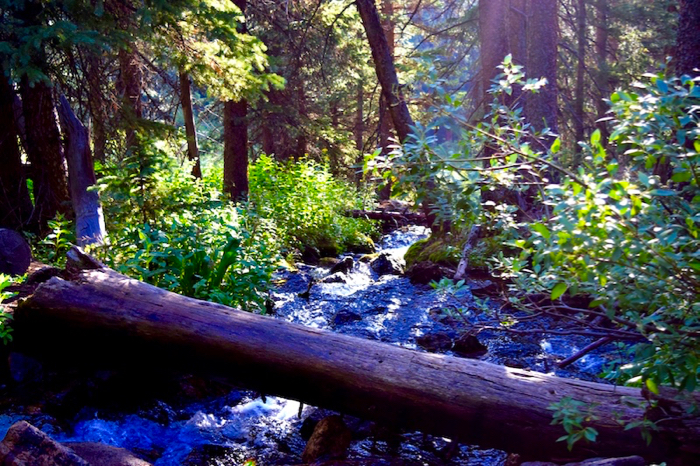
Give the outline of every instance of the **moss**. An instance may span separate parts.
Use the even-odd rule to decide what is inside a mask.
[[[430,238],[417,241],[410,246],[404,256],[407,267],[419,262],[418,258],[426,244],[428,243],[429,239]]]
[[[438,264],[450,266],[456,266],[460,259],[461,250],[464,239],[450,235],[432,235],[430,238],[416,242],[409,248],[404,257],[407,267],[419,262],[427,261]]]
[[[361,232],[355,231],[352,236],[348,241],[345,250],[353,253],[364,254],[370,254],[376,252],[376,247],[374,241],[367,235]]]

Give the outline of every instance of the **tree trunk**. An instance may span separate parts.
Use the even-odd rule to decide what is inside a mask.
[[[106,229],[102,210],[97,192],[88,188],[96,186],[96,181],[92,156],[90,149],[88,132],[72,111],[65,97],[61,96],[58,111],[65,138],[65,152],[68,166],[71,196],[73,207],[76,217],[76,237],[79,246],[94,244],[99,245],[103,244],[106,237]]]
[[[248,193],[248,141],[247,102],[244,98],[236,102],[227,100],[224,105],[224,164],[223,175],[224,191],[230,195],[232,200],[237,201],[245,199]],[[245,16],[247,0],[233,0],[233,2]],[[241,32],[246,33],[246,27],[243,23],[239,28]]]
[[[486,104],[490,103],[491,98],[488,92],[492,84],[492,80],[500,73],[498,67],[509,52],[508,47],[508,35],[505,28],[504,19],[506,17],[507,3],[503,0],[479,0],[478,4],[479,14],[479,30],[481,73],[481,82],[483,99]]]
[[[391,138],[393,137],[390,110],[390,101],[382,93],[379,103],[379,139],[382,157],[388,157],[391,151]],[[382,13],[385,17],[382,25],[389,49],[389,52],[393,61],[395,49],[395,38],[393,17],[394,11],[392,0],[382,0]],[[392,185],[391,178],[387,178],[378,193],[379,200],[387,200],[391,198]]]
[[[2,68],[0,66],[0,129],[0,168],[0,218],[0,228],[8,228],[16,230],[22,230],[27,226],[31,217],[33,208],[30,198],[22,166],[20,150],[18,143],[18,132],[13,111],[14,102],[16,95],[9,82]]]
[[[356,0],[356,5],[362,20],[371,50],[378,79],[382,89],[382,95],[388,101],[389,110],[399,139],[403,144],[411,132],[413,122],[406,103],[402,96],[401,89],[395,69],[390,47],[380,21],[374,0]]]
[[[362,180],[363,175],[364,155],[364,89],[363,82],[361,81],[357,83],[356,104],[356,112],[354,129],[353,133],[354,133],[355,146],[358,154],[356,163],[358,166],[355,176],[355,183],[359,186]]]
[[[93,259],[81,257],[69,263],[72,279],[53,278],[38,287],[32,296],[18,306],[14,316],[15,342],[20,350],[33,349],[35,354],[72,361],[90,359],[161,368],[174,364],[182,369],[211,372],[231,377],[253,389],[408,428],[541,459],[572,460],[593,456],[643,455],[650,460],[692,464],[700,453],[700,420],[682,411],[688,406],[664,399],[658,402],[667,409],[657,413],[632,406],[649,405],[639,389],[586,382],[500,366],[480,361],[425,353],[302,326],[181,296],[128,278],[106,268],[78,271],[79,267],[98,268]],[[555,442],[564,433],[561,426],[551,425],[552,413],[549,406],[566,396],[589,404],[584,410],[599,433],[596,443],[579,442],[570,453],[563,442]],[[637,421],[645,416],[663,416],[651,445],[647,446],[638,429],[623,430],[617,420]],[[70,258],[79,256],[74,249]]]
[[[680,0],[680,11],[676,48],[676,74],[681,75],[685,74],[693,77],[699,75],[700,61],[700,0]]]
[[[610,73],[610,69],[607,58],[608,54],[609,20],[609,0],[598,0],[596,4],[597,10],[596,24],[595,45],[597,64],[596,83],[598,92],[596,100],[597,120],[602,119],[606,114],[608,110],[608,104],[603,100],[610,97],[611,92]],[[606,121],[599,121],[597,127],[601,133],[601,139],[603,146],[607,145],[609,134]]]
[[[188,159],[193,162],[192,175],[197,178],[202,179],[200,159],[198,149],[196,129],[194,118],[191,96],[191,92],[189,76],[182,68],[179,73],[180,91],[180,99],[184,118],[188,150]]]
[[[41,80],[30,87],[28,77],[24,76],[20,88],[27,135],[27,155],[32,167],[35,206],[33,220],[38,222],[40,231],[47,232],[47,221],[52,219],[59,213],[70,216],[70,202],[65,165],[60,133],[57,121],[51,89]]]
[[[139,61],[134,49],[134,45],[130,44],[130,49],[120,49],[118,55],[120,71],[118,86],[122,102],[121,112],[122,124],[126,131],[126,138],[125,142],[127,150],[132,149],[137,145],[136,132],[138,126],[138,122],[143,116],[143,108],[141,100],[141,96],[143,84],[142,79],[142,73],[139,65]]]
[[[554,133],[558,133],[557,116],[557,84],[558,4],[557,0],[529,0],[530,4],[527,32],[528,51],[527,56],[526,73],[529,77],[538,79],[545,76],[547,83],[537,94],[529,95],[525,101],[525,112],[527,121],[538,131],[548,128]],[[550,144],[555,139],[550,138]]]
[[[573,169],[580,165],[582,147],[577,143],[584,140],[584,121],[585,117],[584,110],[584,101],[585,95],[584,88],[585,66],[586,44],[587,39],[586,32],[586,0],[578,0],[576,14],[577,40],[577,71],[574,95],[574,121],[575,133],[574,137],[575,141],[575,154],[573,160]]]
[[[107,133],[106,129],[107,119],[107,113],[105,107],[105,101],[102,90],[102,80],[103,76],[100,57],[95,53],[91,51],[87,51],[88,58],[86,74],[89,90],[89,100],[88,107],[91,118],[91,123],[94,159],[104,163],[106,159]]]
[[[247,119],[247,100],[242,100],[238,102],[228,101],[224,104],[224,187],[224,191],[230,195],[231,199],[236,201],[244,199],[248,193],[248,176]]]

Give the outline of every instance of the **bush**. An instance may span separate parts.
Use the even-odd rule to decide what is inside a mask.
[[[344,215],[346,211],[365,207],[362,197],[353,186],[333,178],[328,168],[309,160],[304,160],[282,164],[267,156],[262,156],[249,167],[250,192],[249,197],[252,210],[261,217],[275,222],[281,248],[285,250],[302,249],[306,246],[318,248],[325,255],[335,255],[357,246],[372,246],[372,238],[376,238],[378,230],[373,222],[361,219],[354,219]]]
[[[554,302],[546,310],[566,309],[568,319],[607,318],[615,328],[598,327],[594,330],[632,343],[633,361],[612,369],[609,375],[629,384],[643,384],[654,393],[663,384],[692,392],[696,387],[700,365],[700,264],[700,90],[696,81],[652,75],[628,92],[619,91],[612,95],[612,132],[607,146],[597,131],[582,145],[587,156],[585,164],[574,173],[557,163],[562,151],[560,141],[545,131],[535,134],[516,109],[508,108],[498,100],[515,85],[523,85],[524,92],[536,91],[540,81],[523,81],[520,69],[507,60],[494,91],[495,98],[490,112],[479,125],[464,124],[459,115],[461,104],[459,98],[450,98],[434,111],[441,116],[428,127],[418,127],[412,142],[394,154],[400,177],[411,182],[432,177],[441,196],[441,211],[453,212],[454,222],[468,225],[472,218],[501,235],[517,253],[500,253],[495,259],[495,270],[513,281],[510,300],[517,306],[537,311],[529,301],[518,299],[525,293],[547,293]],[[432,129],[445,126],[460,136],[458,141],[438,143]],[[565,294],[580,295],[589,306],[574,307],[558,300]],[[486,191],[506,193],[501,199],[478,202],[474,200],[495,198]],[[513,200],[527,199],[530,207],[526,212]]]

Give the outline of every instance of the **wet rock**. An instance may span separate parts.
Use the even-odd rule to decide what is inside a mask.
[[[319,281],[322,283],[343,283],[343,284],[348,282],[348,280],[344,273],[335,273],[323,278],[323,279]]]
[[[362,316],[359,314],[350,310],[351,309],[344,308],[337,312],[334,316],[332,322],[333,326],[340,326],[348,324],[354,322],[362,320]]]
[[[183,460],[182,466],[196,466],[214,464],[244,464],[247,459],[241,452],[237,451],[230,447],[212,444],[205,444],[195,446],[189,455]]]
[[[87,442],[83,443],[65,443],[63,444],[71,449],[82,458],[92,465],[107,466],[152,466],[150,463],[138,457],[129,450],[99,443]]]
[[[23,275],[29,267],[31,260],[31,250],[28,244],[21,234],[13,230],[0,228],[0,273],[11,275]]]
[[[307,443],[306,447],[302,455],[303,461],[307,463],[344,458],[347,454],[347,450],[352,439],[352,434],[340,416],[334,415],[325,418],[319,421]]]
[[[19,421],[11,426],[4,439],[0,444],[0,464],[7,466],[46,465],[73,466],[91,466],[88,462],[80,457],[70,449],[53,440],[43,432],[25,421]]]
[[[321,252],[316,248],[308,245],[303,248],[301,255],[301,261],[306,264],[313,265],[318,265],[321,258]]]
[[[343,273],[347,274],[351,270],[352,270],[354,266],[354,262],[353,258],[348,256],[344,258],[330,269],[329,274],[330,275],[338,273]]]
[[[331,268],[340,262],[340,259],[339,259],[335,257],[322,257],[318,265],[322,267],[326,267]]]
[[[403,274],[405,264],[403,260],[397,258],[386,252],[382,252],[379,256],[370,262],[370,268],[380,276],[390,274],[399,275]]]
[[[453,344],[452,338],[448,335],[444,333],[432,333],[416,337],[415,341],[417,345],[427,351],[436,353],[448,351],[452,348]]]
[[[406,272],[412,284],[427,284],[433,281],[438,281],[447,276],[452,276],[454,272],[450,269],[440,265],[430,262],[418,262],[410,267]]]
[[[507,367],[519,369],[524,369],[528,367],[527,364],[523,363],[523,362],[516,359],[511,358],[507,358],[503,361],[503,365]]]
[[[23,383],[38,382],[42,380],[43,376],[43,365],[37,360],[24,354],[15,352],[11,352],[8,357],[9,372],[12,379],[13,380],[18,383]]]
[[[478,340],[476,336],[469,334],[463,334],[455,341],[452,350],[456,355],[467,358],[476,358],[487,353],[487,347]]]

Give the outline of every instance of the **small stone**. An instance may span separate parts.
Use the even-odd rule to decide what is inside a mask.
[[[628,457],[610,458],[595,458],[586,460],[581,462],[568,463],[564,466],[645,466],[646,462],[641,456],[629,456]]]
[[[363,318],[359,314],[352,311],[348,309],[342,309],[337,312],[333,318],[332,322],[334,326],[339,326],[348,324],[354,322],[359,321]]]
[[[336,264],[330,269],[329,274],[330,275],[338,273],[343,273],[347,274],[351,270],[352,270],[354,266],[354,262],[353,258],[348,256],[348,257],[343,258],[340,262]]]
[[[478,340],[476,336],[469,334],[463,334],[456,340],[452,349],[456,355],[467,358],[476,358],[487,353],[487,347]]]
[[[415,341],[418,346],[430,352],[444,352],[450,350],[454,344],[451,337],[444,333],[432,333],[416,337]]]
[[[352,434],[339,415],[334,415],[325,418],[318,422],[307,444],[302,456],[304,462],[309,463],[334,459],[340,459],[345,457],[352,438]]]
[[[374,272],[381,276],[390,274],[397,275],[403,275],[405,263],[403,260],[397,258],[386,252],[382,252],[379,256],[371,261],[370,266]]]

